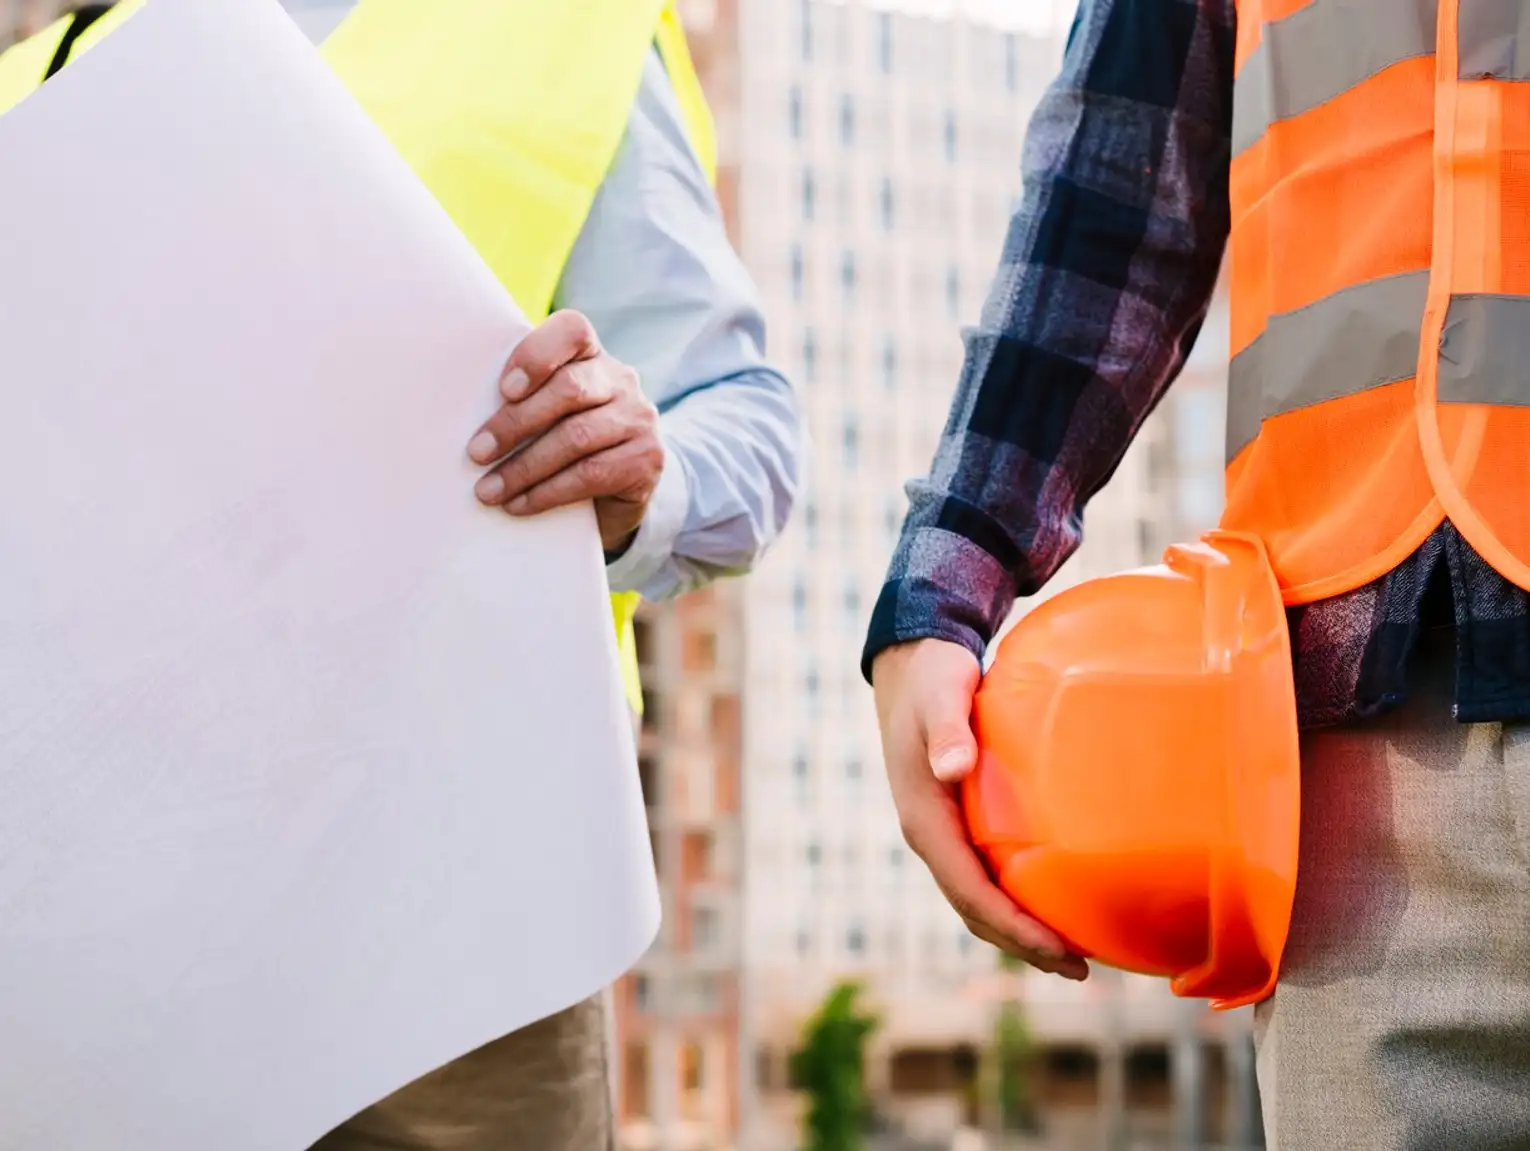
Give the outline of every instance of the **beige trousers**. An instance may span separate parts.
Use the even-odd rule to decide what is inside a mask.
[[[1275,1151],[1477,1151],[1530,1148],[1530,725],[1460,725],[1452,718],[1454,639],[1449,631],[1428,633],[1416,664],[1411,700],[1399,713],[1366,725],[1310,735],[1303,740],[1302,846],[1295,914],[1280,986],[1256,1012],[1259,1076],[1268,1144]]]
[[[612,1151],[615,1145],[607,997],[603,994],[488,1045],[420,1079],[364,1111],[316,1143],[309,1151]]]

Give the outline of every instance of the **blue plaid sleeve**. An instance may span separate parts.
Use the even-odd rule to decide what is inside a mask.
[[[1227,235],[1234,31],[1234,0],[1080,0],[1060,71],[1034,113],[1024,147],[1024,189],[978,326],[965,333],[965,360],[949,417],[928,476],[908,484],[909,511],[870,625],[861,668],[868,676],[874,655],[892,644],[929,636],[954,641],[980,655],[1019,595],[1034,594],[1080,544],[1084,504],[1108,481],[1141,424],[1177,375],[1204,319],[1217,278]]]

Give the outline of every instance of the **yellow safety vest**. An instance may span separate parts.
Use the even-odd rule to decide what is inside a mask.
[[[646,54],[656,43],[677,95],[691,141],[709,180],[716,180],[713,122],[672,0],[362,0],[323,44],[320,51],[534,323],[548,316],[562,271],[626,130]],[[38,87],[49,73],[97,43],[144,1],[124,0],[81,32],[70,15],[0,55],[0,115]],[[633,621],[640,597],[627,592],[611,596],[627,699],[637,713],[642,705]]]

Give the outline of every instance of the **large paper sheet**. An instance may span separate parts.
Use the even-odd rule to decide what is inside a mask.
[[[0,122],[0,1147],[8,1151],[298,1151],[359,1109],[434,1067],[598,990],[639,956],[657,930],[657,894],[592,515],[587,507],[525,523],[477,506],[464,444],[493,405],[499,367],[526,325],[500,286],[273,0],[153,0],[141,13]]]

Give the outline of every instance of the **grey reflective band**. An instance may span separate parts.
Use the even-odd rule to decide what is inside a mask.
[[[1495,404],[1513,406],[1530,406],[1530,296],[1464,295],[1453,297],[1447,311],[1441,344],[1438,375],[1438,398],[1440,402]]]
[[[1258,435],[1262,422],[1271,417],[1413,377],[1417,368],[1422,321],[1429,283],[1428,272],[1417,272],[1365,282],[1342,290],[1297,311],[1270,317],[1264,332],[1230,361],[1227,415],[1227,459],[1229,463]]]
[[[1260,42],[1238,73],[1234,91],[1232,154],[1236,156],[1259,140],[1273,123],[1313,110],[1399,62],[1435,53],[1436,0],[1315,0],[1294,14],[1263,26]]]
[[[1459,0],[1457,29],[1459,49],[1458,77],[1463,80],[1486,79],[1521,81],[1530,79],[1530,5],[1520,0]]]

